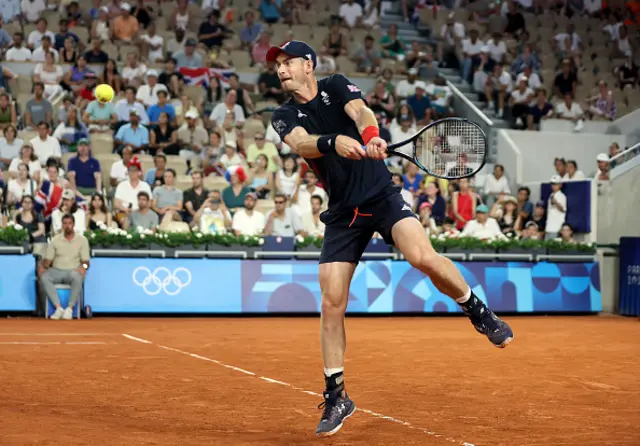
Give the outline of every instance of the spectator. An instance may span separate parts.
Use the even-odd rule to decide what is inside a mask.
[[[200,171],[195,171],[191,173],[192,187],[184,191],[183,198],[184,202],[184,206],[186,213],[186,217],[185,221],[189,221],[193,219],[196,214],[204,204],[206,202],[210,192],[203,186],[203,173]],[[195,219],[196,224],[199,219]]]
[[[130,121],[131,112],[134,112],[139,118],[141,125],[149,125],[149,118],[143,105],[135,100],[136,92],[136,88],[130,86],[126,88],[125,94],[125,98],[119,100],[114,107],[117,115],[118,123],[120,127]]]
[[[423,179],[423,175],[418,172],[418,167],[413,163],[407,163],[403,177],[403,188],[407,190],[412,193],[414,199],[422,193],[421,184]],[[412,200],[411,203],[413,205],[414,200]]]
[[[241,49],[246,49],[248,50],[257,39],[262,32],[263,28],[261,24],[255,21],[255,16],[253,11],[246,11],[244,14],[245,21],[245,25],[240,32]]]
[[[21,197],[19,209],[17,211],[14,217],[15,222],[27,230],[29,234],[29,242],[35,244],[46,243],[46,231],[44,219],[41,213],[34,210],[34,200],[32,195],[25,194]]]
[[[445,220],[447,203],[442,195],[439,183],[436,181],[429,181],[424,188],[424,194],[419,197],[418,202],[418,209],[424,203],[429,203],[431,207],[430,210],[431,217],[435,222],[437,226],[441,226]]]
[[[231,73],[228,78],[228,88],[219,94],[216,94],[214,108],[224,98],[225,94],[233,90],[236,92],[236,104],[241,107],[245,116],[255,113],[255,107],[249,93],[240,83],[239,76],[235,73]],[[219,82],[216,81],[217,86],[221,87]],[[212,97],[210,102],[214,102]],[[213,83],[209,84],[213,86]],[[212,92],[210,88],[209,92]]]
[[[415,93],[416,85],[418,85],[417,77],[418,73],[418,69],[412,68],[407,71],[407,78],[402,80],[398,82],[395,88],[395,95],[398,100],[406,99],[407,97],[412,95]]]
[[[530,189],[527,187],[521,187],[518,189],[517,204],[518,216],[518,220],[520,223],[519,229],[522,228],[525,223],[531,219],[533,215],[534,207],[530,200]]]
[[[587,179],[582,171],[578,170],[577,162],[574,160],[567,160],[567,169],[566,173],[562,179],[565,181],[581,181]]]
[[[133,149],[129,146],[127,146],[122,149],[121,156],[123,158],[113,163],[110,170],[110,185],[115,188],[119,183],[124,181],[128,179],[128,167],[133,157]]]
[[[63,77],[63,71],[60,65],[56,64],[54,60],[53,53],[46,53],[44,63],[40,63],[35,67],[34,74],[34,82],[42,82],[44,86],[44,97],[52,100],[63,93],[63,89],[61,85]]]
[[[186,31],[188,27],[190,20],[189,2],[185,0],[178,0],[176,6],[173,11],[171,15],[170,25],[171,29],[181,29]]]
[[[382,48],[382,53],[383,57],[394,59],[398,59],[406,55],[407,44],[398,36],[398,29],[396,24],[392,23],[389,27],[386,35],[381,38],[380,44]]]
[[[270,236],[270,235],[282,237],[293,237],[302,231],[302,226],[298,216],[291,208],[287,208],[287,198],[284,194],[276,193],[274,201],[275,205],[274,209],[267,214],[267,221],[264,230],[264,234]]]
[[[174,58],[178,67],[193,68],[200,68],[204,66],[203,61],[201,55],[195,52],[196,47],[197,43],[194,39],[189,38],[186,41],[184,49],[181,51],[179,51],[173,55]]]
[[[100,82],[111,86],[114,90],[115,94],[119,96],[122,90],[122,78],[118,71],[117,65],[115,60],[109,59],[106,63],[105,68],[100,78]],[[134,90],[134,99],[135,97],[135,88]]]
[[[588,99],[586,110],[590,117],[595,120],[607,120],[612,121],[616,118],[617,108],[616,103],[614,99],[612,91],[608,90],[606,81],[602,80],[599,83],[599,94]]]
[[[459,190],[454,192],[453,193],[451,199],[452,216],[455,221],[456,228],[460,230],[464,229],[466,224],[474,218],[476,214],[476,200],[475,195],[470,188],[469,179],[465,178],[461,178],[458,183]],[[485,205],[484,208],[485,218],[488,211],[488,209]],[[486,218],[483,219],[482,224],[486,223]],[[499,230],[496,221],[496,228]],[[474,228],[473,224],[470,228]]]
[[[440,39],[437,45],[437,58],[441,66],[448,65],[447,61],[455,59],[457,63],[456,47],[465,37],[465,28],[463,24],[455,20],[455,12],[449,12],[446,23],[442,25],[440,33]]]
[[[186,161],[189,166],[200,166],[202,159],[202,150],[207,145],[209,138],[206,130],[201,126],[197,124],[197,115],[191,111],[186,113],[186,123],[181,126],[177,132],[178,141],[182,148],[178,154]]]
[[[77,156],[70,158],[68,162],[67,176],[72,188],[78,191],[84,195],[89,195],[102,191],[102,178],[100,162],[90,155],[89,144],[89,139],[81,139],[78,143],[78,151]]]
[[[4,170],[8,168],[14,158],[18,157],[23,144],[24,143],[22,139],[17,138],[17,128],[12,124],[3,127],[3,134],[4,138],[0,139],[0,170]],[[0,108],[3,100],[4,92],[0,97]]]
[[[101,43],[100,39],[93,39],[91,42],[91,49],[84,53],[84,57],[88,64],[105,64],[109,61],[109,57],[107,53],[103,51],[101,47]]]
[[[207,176],[214,172],[220,175],[224,175],[224,172],[220,169],[219,160],[224,150],[222,142],[222,138],[219,132],[213,131],[209,136],[209,143],[203,151],[203,157],[204,175]]]
[[[609,147],[609,157],[612,158],[622,153],[622,151],[618,143],[613,141]]]
[[[562,226],[565,222],[567,210],[567,201],[566,196],[562,191],[562,178],[555,174],[550,180],[552,191],[547,202],[546,222],[545,231],[546,232],[545,239],[550,240],[556,238]]]
[[[154,154],[159,154],[178,155],[180,151],[180,146],[178,143],[178,133],[169,120],[169,114],[165,111],[159,112],[158,124],[152,127],[150,131],[150,151]],[[161,93],[160,97],[164,97],[164,93]]]
[[[29,48],[24,45],[24,38],[22,32],[15,32],[13,35],[13,45],[6,51],[5,55],[5,59],[8,61],[23,62],[32,60],[32,52]]]
[[[80,88],[78,92],[77,102],[78,106],[82,109],[86,107],[90,102],[96,100],[94,92],[97,85],[97,77],[95,73],[88,71],[85,75],[84,82],[79,85]],[[79,110],[78,112],[78,116],[81,116]]]
[[[93,19],[91,26],[90,33],[91,38],[92,42],[97,41],[107,41],[111,39],[111,34],[109,16],[109,8],[105,7],[101,7],[97,13],[97,17]]]
[[[141,36],[142,48],[142,54],[144,54],[149,63],[156,63],[164,61],[163,51],[164,41],[163,37],[156,33],[156,26],[154,22],[151,22],[146,28],[147,33]]]
[[[605,153],[599,153],[596,158],[598,169],[594,177],[598,181],[609,181],[609,171],[610,167],[609,165],[610,157]]]
[[[56,235],[62,232],[63,228],[63,217],[66,215],[72,215],[74,218],[74,225],[73,227],[76,233],[83,234],[86,228],[86,212],[78,206],[76,199],[76,195],[74,191],[70,189],[63,190],[60,207],[52,211],[51,218],[51,229],[52,235]]]
[[[147,83],[140,86],[137,91],[136,100],[141,102],[144,106],[149,107],[158,103],[158,94],[160,91],[167,92],[167,86],[158,83],[158,74],[156,70],[148,70],[146,74]]]
[[[576,74],[572,71],[571,62],[568,58],[562,61],[562,67],[560,73],[557,74],[554,81],[554,94],[559,97],[564,97],[568,94],[575,95],[577,87],[578,81]]]
[[[235,123],[239,125],[243,125],[245,121],[245,116],[241,107],[237,103],[237,94],[234,90],[228,91],[228,93],[223,103],[216,105],[212,111],[209,119],[214,126],[222,126],[228,114],[233,114],[235,117]]]
[[[186,31],[181,29],[176,29],[174,33],[174,37],[169,40],[166,46],[166,51],[170,58],[175,58],[176,54],[184,50],[186,46]],[[193,39],[189,39],[193,41],[194,48],[198,43]]]
[[[69,21],[63,18],[59,20],[59,32],[55,34],[54,43],[54,48],[58,51],[62,50],[64,46],[66,40],[70,38],[74,46],[78,46],[82,49],[83,44],[77,35],[69,30]]]
[[[632,58],[634,49],[629,39],[627,26],[626,25],[619,28],[619,36],[614,47],[612,56],[616,58]]]
[[[41,171],[41,164],[34,152],[32,145],[26,142],[21,148],[18,156],[12,159],[9,168],[9,174],[11,178],[17,178],[19,171],[19,165],[23,163],[28,166],[28,170],[32,178],[38,182],[40,181],[41,177],[40,173]]]
[[[457,162],[455,166],[448,170],[447,175],[451,177],[455,177],[470,176],[474,171],[469,167],[467,167],[467,153],[460,153],[457,158]]]
[[[536,93],[536,101],[530,108],[527,118],[527,126],[528,130],[540,129],[541,124],[543,120],[549,119],[554,116],[554,107],[547,99],[545,89],[538,89]]]
[[[229,169],[227,173],[229,177],[230,185],[222,191],[222,197],[227,208],[232,211],[244,205],[246,206],[245,196],[250,193],[250,189],[245,184],[247,177],[243,166],[234,166]],[[260,229],[261,232],[264,227],[264,221],[263,225]]]
[[[157,227],[159,226],[159,217],[150,207],[151,200],[149,192],[143,191],[137,192],[137,209],[130,212],[127,222],[127,227],[133,228],[137,231],[141,229],[144,230],[151,230],[155,232]]]
[[[114,143],[117,150],[126,145],[132,147],[134,153],[142,152],[147,150],[149,143],[149,131],[145,126],[140,124],[140,115],[135,108],[129,111],[130,123],[122,125],[117,132],[114,138]]]
[[[139,35],[140,25],[136,17],[131,14],[131,6],[127,3],[120,4],[121,12],[122,13],[113,20],[111,30],[112,34],[112,38],[116,43],[125,44],[137,43]]]
[[[573,228],[570,224],[566,223],[564,223],[561,228],[559,232],[559,238],[562,242],[569,243],[576,243],[575,239],[573,237],[574,232]]]
[[[374,73],[380,66],[380,61],[382,54],[378,49],[374,47],[374,39],[371,35],[367,35],[364,41],[364,45],[360,46],[353,55],[353,59],[356,64],[357,71],[369,74]]]
[[[78,58],[81,54],[76,50],[76,46],[72,38],[68,38],[63,41],[63,47],[57,50],[58,54],[58,61],[62,61],[62,63],[66,63],[75,64]]]
[[[427,88],[424,82],[418,81],[416,84],[415,94],[410,96],[406,99],[406,103],[410,106],[414,114],[417,126],[422,126],[427,125],[431,120],[431,103],[428,97],[425,93]]]
[[[638,80],[638,75],[639,69],[632,58],[625,58],[624,62],[621,66],[614,68],[614,74],[617,80],[617,86],[622,90],[628,85],[635,86]],[[9,54],[10,50],[7,53],[7,60],[13,60],[9,58]]]
[[[520,78],[516,88],[512,90],[509,101],[511,109],[512,118],[515,118],[515,127],[522,129],[525,127],[525,122],[528,121],[528,116],[534,96],[534,92],[528,86],[528,78],[525,76]]]
[[[301,216],[302,234],[313,237],[324,237],[325,225],[319,217],[325,202],[320,195],[312,195],[310,199],[311,208],[311,212],[306,212]]]
[[[232,228],[236,236],[242,235],[249,236],[253,236],[262,234],[265,227],[266,221],[264,214],[255,210],[255,207],[257,199],[256,195],[252,193],[247,193],[244,197],[244,207],[240,207],[233,215]]]
[[[259,154],[249,171],[247,183],[252,192],[256,194],[259,199],[265,199],[274,188],[274,177],[272,172],[267,169],[268,163],[266,154]]]
[[[246,161],[242,155],[238,153],[236,144],[232,141],[228,141],[225,145],[225,152],[221,156],[219,162],[222,169],[227,170],[233,166],[246,166]]]
[[[53,139],[57,139],[60,144],[60,150],[65,153],[70,152],[76,152],[80,140],[86,140],[88,137],[88,133],[85,125],[79,120],[78,116],[79,112],[76,108],[72,106],[69,109],[66,121],[60,123],[53,133]]]
[[[439,231],[435,221],[432,217],[432,204],[428,202],[424,202],[419,205],[418,212],[418,216],[420,221],[428,236],[437,235]]]
[[[193,115],[197,125],[200,126],[202,125],[202,121],[200,118],[200,114],[199,110],[193,103],[189,97],[185,94],[180,96],[179,104],[174,102],[174,106],[176,114],[176,123],[179,127],[185,124],[187,114]]]
[[[512,79],[510,74],[505,70],[501,64],[496,64],[494,68],[494,72],[492,76],[489,76],[485,89],[485,93],[487,100],[491,107],[497,106],[497,117],[502,118],[504,114],[504,108],[509,95],[511,94],[512,88]],[[494,106],[494,100],[498,99],[496,104]]]
[[[315,72],[319,74],[330,75],[335,73],[337,69],[337,65],[335,60],[328,52],[324,46],[319,51],[317,57],[317,63],[316,67]]]
[[[540,67],[540,63],[538,60],[537,55],[533,52],[531,44],[524,44],[522,51],[511,64],[511,75],[516,76],[523,72],[526,66],[530,66],[534,72],[539,71]],[[570,61],[569,66],[570,68]]]
[[[534,240],[539,240],[540,236],[539,232],[540,232],[538,225],[534,221],[530,221],[526,223],[524,230],[520,233],[520,239],[527,240],[525,239]]]
[[[426,92],[436,116],[443,117],[450,115],[452,111],[452,105],[453,93],[451,89],[447,84],[444,75],[440,73],[438,73],[433,83],[427,85]]]
[[[318,186],[318,179],[316,173],[312,170],[307,170],[304,175],[304,183],[297,187],[291,200],[292,206],[299,216],[301,217],[312,212],[312,206],[311,199],[315,196],[320,198],[323,203],[328,203],[329,199],[328,195],[324,189]]]
[[[489,208],[485,205],[478,206],[476,211],[477,213],[475,219],[470,219],[465,225],[461,235],[481,239],[490,239],[503,236],[497,221],[493,218],[488,216]]]
[[[497,221],[502,233],[510,237],[516,237],[516,229],[523,224],[518,220],[517,201],[516,197],[502,195],[500,200],[494,203],[491,209],[490,215]]]
[[[55,41],[55,34],[51,31],[47,29],[48,23],[45,18],[41,17],[42,18],[37,18],[36,29],[31,32],[28,37],[28,47],[32,50],[42,47],[42,40],[45,35],[49,38],[49,43]]]
[[[157,153],[154,157],[154,167],[148,170],[145,175],[144,181],[148,183],[153,189],[164,184],[164,174],[166,170],[167,158],[165,154],[161,153]]]
[[[340,28],[340,21],[333,21],[330,28],[329,32],[323,41],[323,44],[322,48],[327,51],[329,55],[335,58],[347,54],[347,45],[348,39]]]
[[[537,224],[541,237],[544,237],[546,222],[546,205],[544,201],[540,201],[536,203],[531,221]]]
[[[480,56],[485,43],[478,38],[479,34],[478,30],[472,27],[469,31],[469,38],[462,41],[462,47],[463,56],[462,67],[462,79],[471,84],[472,80],[472,74],[476,66],[480,64]]]
[[[484,187],[485,201],[488,206],[492,207],[500,195],[510,194],[511,192],[508,182],[504,174],[504,167],[500,164],[496,164],[493,169],[493,173],[486,176]]]
[[[40,122],[38,125],[38,135],[29,141],[34,150],[34,152],[43,165],[47,162],[48,159],[52,157],[59,161],[62,155],[60,145],[58,139],[50,136],[50,125],[46,122]]]
[[[20,9],[23,17],[27,23],[34,23],[39,22],[40,18],[47,7],[44,0],[34,0],[32,1],[22,0]]]
[[[524,66],[524,70],[517,76],[516,81],[517,85],[525,77],[527,85],[531,90],[536,91],[542,87],[542,83],[540,78],[538,74],[534,72],[531,65],[529,64]]]
[[[581,131],[583,127],[583,122],[584,114],[579,104],[573,102],[573,98],[572,94],[568,93],[564,97],[564,101],[559,103],[556,107],[555,110],[557,118],[560,119],[571,121],[575,124],[574,131],[577,132]]]
[[[263,66],[266,64],[266,55],[271,46],[271,33],[268,31],[263,31],[255,42],[252,46],[251,53],[253,64]]]
[[[505,28],[504,33],[509,36],[517,36],[525,30],[526,28],[524,16],[516,10],[515,2],[511,1],[507,3],[508,11],[506,15],[507,24]]]
[[[276,71],[275,64],[272,62],[267,62],[266,67],[266,71],[262,72],[258,78],[257,82],[260,92],[265,100],[274,100],[279,104],[283,103],[285,98],[284,91]],[[228,97],[232,92],[230,91],[225,101],[232,100]],[[237,99],[237,96],[233,97]]]
[[[275,172],[280,168],[281,160],[279,153],[275,145],[271,142],[266,141],[264,132],[259,132],[254,135],[254,143],[250,144],[247,149],[247,161],[251,166],[255,163],[258,156],[262,154],[268,159],[268,170],[271,172]]]
[[[159,117],[162,112],[167,113],[168,122],[171,123],[175,122],[176,118],[175,108],[168,101],[168,92],[166,88],[163,84],[158,84],[155,93],[157,101],[155,104],[149,106],[147,113],[149,117],[150,124],[157,125],[159,121]]]
[[[131,51],[127,56],[127,62],[126,66],[122,69],[122,78],[125,85],[131,86],[137,88],[143,83],[143,79],[148,70],[146,65],[140,62],[139,62],[137,53]]]
[[[7,185],[7,194],[6,205],[19,207],[23,196],[28,195],[33,197],[38,189],[38,183],[29,177],[29,168],[28,164],[20,163],[18,167],[18,173],[17,178],[10,178]]]
[[[89,133],[112,133],[111,127],[116,125],[118,117],[112,102],[104,102],[93,100],[86,107],[83,117],[84,122],[88,125],[88,129]]]
[[[209,16],[208,21],[201,24],[198,33],[198,39],[200,43],[210,50],[214,48],[222,47],[225,39],[229,37],[233,33],[227,27],[219,23],[219,11],[213,11]]]
[[[372,91],[367,96],[367,101],[370,107],[373,112],[383,114],[388,119],[394,118],[395,104],[395,100],[392,94],[387,90],[386,90],[383,82],[377,81]]]
[[[67,214],[62,218],[63,232],[53,237],[47,249],[45,257],[38,267],[38,273],[44,292],[56,309],[51,318],[55,320],[64,319],[69,320],[73,319],[73,310],[81,294],[85,275],[89,266],[90,254],[89,243],[83,235],[74,231],[75,220],[73,215]],[[67,308],[62,309],[56,288],[57,284],[68,284],[72,288]]]
[[[506,45],[502,37],[502,33],[497,32],[492,34],[492,38],[487,41],[486,44],[490,58],[494,63],[498,63],[503,64],[505,61],[505,56],[507,52]]]
[[[362,26],[363,12],[364,14],[363,7],[359,4],[354,2],[354,0],[348,0],[341,5],[339,11],[339,15],[345,25],[349,28],[359,27]]]
[[[218,234],[225,233],[232,229],[233,219],[230,212],[225,206],[219,190],[215,190],[205,196],[206,198],[193,217],[193,222],[194,226],[199,226],[201,232],[208,234]]]
[[[404,188],[404,183],[402,175],[396,173],[392,173],[392,181],[400,190],[402,196],[404,200],[407,204],[413,208],[414,202],[415,202],[414,198],[413,193],[408,190]]]
[[[112,218],[103,196],[98,193],[94,193],[91,197],[88,208],[86,221],[87,227],[86,225],[87,230],[94,231],[99,229],[111,227],[112,222]]]
[[[44,84],[41,82],[35,82],[33,86],[34,96],[26,103],[25,108],[24,124],[26,129],[36,129],[40,122],[48,123],[52,122],[53,107],[49,101],[43,97],[44,89]]]
[[[283,168],[276,173],[276,177],[275,184],[277,192],[283,194],[289,198],[293,196],[296,188],[300,182],[300,176],[298,172],[298,166],[295,160],[292,156],[285,156],[283,160]]]
[[[161,220],[161,227],[165,227],[174,221],[182,221],[182,217],[181,213],[183,209],[183,192],[175,187],[175,181],[176,173],[174,169],[169,168],[164,170],[164,184],[154,188],[153,191],[151,209],[156,212]]]
[[[563,178],[567,171],[567,164],[565,159],[563,158],[555,158],[554,161],[554,165],[556,172],[556,174],[562,178]]]
[[[128,180],[119,182],[117,185],[114,197],[114,203],[115,219],[122,228],[126,229],[128,224],[129,216],[132,212],[138,210],[138,192],[146,192],[149,197],[151,196],[151,189],[148,183],[141,181],[142,170],[140,162],[136,157],[132,157],[128,164]]]
[[[269,24],[273,24],[278,23],[281,17],[280,11],[282,4],[282,0],[260,0],[258,8],[260,12],[262,18],[265,23]]]

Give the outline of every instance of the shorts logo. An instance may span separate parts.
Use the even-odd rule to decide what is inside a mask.
[[[351,83],[348,87],[349,91],[353,92],[355,92],[353,93],[362,91],[356,86],[352,84]]]

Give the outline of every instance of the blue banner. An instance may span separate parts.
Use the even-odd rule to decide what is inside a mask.
[[[35,311],[36,291],[35,260],[32,255],[0,255],[0,311]]]
[[[619,305],[619,313],[625,315],[640,315],[640,238],[636,237],[620,237],[619,254],[619,294],[620,298]]]

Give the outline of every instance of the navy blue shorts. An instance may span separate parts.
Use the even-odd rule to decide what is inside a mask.
[[[395,192],[376,201],[360,206],[353,210],[350,214],[346,213],[338,219],[331,218],[330,223],[326,225],[322,250],[319,263],[343,262],[358,263],[363,253],[375,232],[379,233],[388,245],[393,245],[392,228],[399,221],[408,217],[417,218],[411,208],[404,200],[400,192]]]

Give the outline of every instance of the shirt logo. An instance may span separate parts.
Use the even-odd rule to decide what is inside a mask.
[[[411,211],[411,207],[409,207],[406,203],[402,208],[401,210],[403,211],[408,210],[406,211]]]
[[[321,97],[325,105],[329,105],[331,104],[329,96],[325,91],[321,92]]]
[[[272,125],[277,133],[280,134],[284,131],[286,127],[286,123],[282,120],[277,120],[272,123]]]
[[[349,91],[354,92],[360,92],[361,90],[356,86],[352,84],[351,83],[348,87]]]
[[[308,117],[307,116],[307,115],[299,111],[298,112],[298,118]]]

